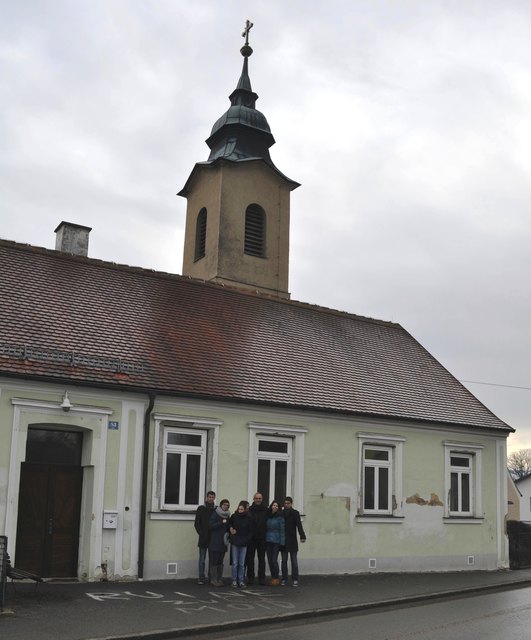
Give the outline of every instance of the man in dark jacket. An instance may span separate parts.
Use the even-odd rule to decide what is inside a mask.
[[[284,501],[283,515],[285,520],[285,545],[281,552],[282,559],[281,563],[282,575],[281,585],[287,585],[288,575],[288,553],[291,561],[292,579],[292,584],[296,587],[299,583],[299,576],[297,555],[298,551],[297,533],[298,531],[301,543],[306,542],[306,536],[303,528],[299,511],[293,508],[293,501],[291,497],[287,496]]]
[[[206,580],[205,573],[206,555],[207,555],[210,531],[209,526],[209,519],[215,507],[215,500],[216,494],[212,491],[208,491],[204,504],[199,506],[196,511],[194,526],[198,536],[199,557],[198,570],[199,573],[198,584],[205,584]],[[210,575],[210,566],[208,573]]]
[[[257,492],[254,496],[252,505],[249,508],[248,513],[253,522],[253,536],[248,545],[246,561],[247,569],[247,580],[248,584],[253,584],[255,579],[255,554],[258,559],[258,580],[261,585],[266,585],[266,570],[265,559],[266,543],[265,539],[266,535],[266,526],[267,508],[263,503],[263,497],[261,493]]]

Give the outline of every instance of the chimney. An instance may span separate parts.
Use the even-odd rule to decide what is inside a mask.
[[[92,229],[88,227],[63,221],[55,228],[56,238],[56,244],[55,249],[59,251],[87,257],[88,253],[89,234]]]

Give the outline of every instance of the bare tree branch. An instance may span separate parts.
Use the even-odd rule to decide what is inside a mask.
[[[527,448],[528,449],[521,449],[509,454],[507,461],[508,468],[513,478],[518,479],[525,477],[531,473],[531,449]]]

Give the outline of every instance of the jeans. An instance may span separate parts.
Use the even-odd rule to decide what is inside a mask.
[[[281,552],[282,560],[281,564],[282,568],[282,579],[287,581],[288,577],[288,555],[290,556],[291,564],[292,579],[295,581],[299,581],[299,573],[298,566],[297,551],[285,551],[285,550]]]
[[[279,570],[278,557],[280,546],[280,544],[267,542],[266,545],[266,550],[270,572],[272,579],[279,579]]]
[[[241,547],[234,545],[231,546],[232,568],[232,581],[240,584],[244,584],[245,563],[247,547]]]
[[[207,547],[199,547],[199,556],[198,569],[199,579],[204,580],[205,578],[205,574],[206,556],[208,551]]]
[[[253,539],[249,544],[247,548],[247,574],[248,578],[255,578],[255,552],[258,560],[258,578],[261,582],[265,581],[266,567],[265,559],[266,551],[266,544],[264,539]]]

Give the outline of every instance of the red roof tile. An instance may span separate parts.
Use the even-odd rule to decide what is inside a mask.
[[[157,392],[364,415],[380,416],[512,430],[483,405],[398,324],[379,321],[291,301],[278,300],[172,275],[85,258],[7,241],[0,241],[0,373]]]

